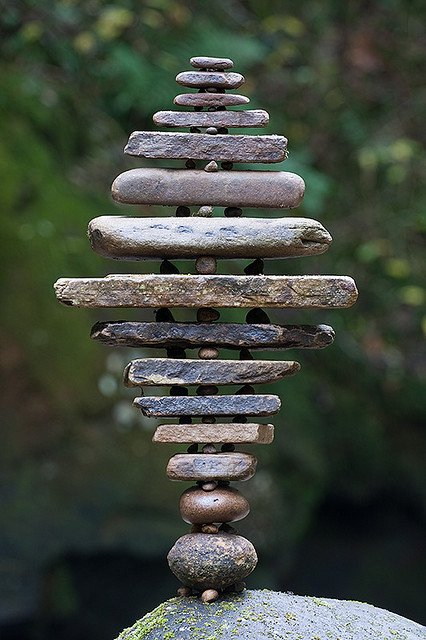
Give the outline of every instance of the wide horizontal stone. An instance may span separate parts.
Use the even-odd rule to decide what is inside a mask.
[[[174,104],[179,106],[196,107],[221,107],[234,106],[248,104],[251,100],[246,96],[237,94],[221,93],[191,93],[189,94],[179,94],[174,99]]]
[[[287,140],[284,136],[272,135],[219,134],[215,135],[198,133],[135,131],[130,136],[127,144],[124,149],[125,154],[138,157],[153,158],[229,161],[241,163],[274,163],[284,161],[287,156]]]
[[[113,321],[109,322],[99,322],[94,325],[91,332],[91,338],[113,346],[167,348],[180,347],[185,349],[211,346],[220,348],[237,349],[245,348],[265,350],[272,349],[313,349],[326,347],[333,343],[335,334],[331,326],[323,325],[286,325],[264,324],[214,323],[142,322],[128,321]]]
[[[197,68],[210,69],[229,69],[233,67],[233,61],[228,58],[222,58],[203,56],[198,56],[190,58],[190,63],[193,67]]]
[[[193,486],[185,490],[180,497],[179,508],[181,516],[185,522],[195,524],[218,523],[226,523],[238,521],[244,518],[249,514],[250,508],[249,504],[240,491],[231,486],[219,486],[211,491],[206,491],[198,486]]]
[[[269,114],[263,110],[246,110],[244,111],[218,111],[208,112],[159,111],[153,115],[153,121],[157,126],[172,127],[224,127],[228,128],[245,127],[266,127],[269,122]]]
[[[167,557],[170,569],[179,580],[186,586],[201,591],[211,588],[212,589],[221,590],[242,580],[253,571],[257,563],[257,557],[256,552],[251,542],[241,536],[221,532],[217,534],[206,534],[198,533],[188,534],[178,539],[170,551]],[[194,634],[192,626],[188,622],[191,618],[182,618],[180,627],[191,629],[192,638],[201,638],[202,628]],[[209,638],[213,640],[212,630],[215,626],[213,621],[209,628]],[[176,639],[180,638],[180,631],[177,632]],[[224,639],[231,636],[224,634]],[[187,621],[184,625],[182,620]]]
[[[206,415],[219,416],[234,416],[238,415],[267,416],[275,414],[279,411],[281,404],[279,397],[275,395],[264,394],[248,395],[243,394],[239,395],[203,396],[144,396],[135,398],[133,402],[136,407],[140,408],[143,414],[148,417],[202,416]]]
[[[90,221],[88,229],[89,238],[94,251],[108,258],[131,260],[139,260],[152,258],[175,259],[195,258],[201,255],[229,258],[283,258],[307,256],[324,253],[333,239],[320,222],[306,218],[228,218],[220,217],[204,218],[192,217],[184,218],[168,217],[154,218],[115,216],[101,216]]]
[[[206,172],[202,170],[192,170],[153,168],[140,168],[126,171],[118,176],[113,183],[111,189],[113,199],[125,204],[171,205],[202,206],[206,204],[228,207],[234,206],[239,207],[281,208],[286,209],[297,207],[301,203],[306,185],[300,176],[289,172],[273,171],[230,171]]]
[[[179,275],[116,274],[100,278],[61,278],[54,285],[57,298],[61,303],[69,306],[92,307],[134,307],[141,308],[174,307],[194,308],[205,307],[238,307],[295,308],[343,308],[351,306],[357,300],[357,289],[352,278],[345,276],[265,276]]]
[[[158,426],[153,436],[152,441],[161,443],[217,443],[221,444],[232,443],[246,443],[269,444],[273,441],[274,433],[274,427],[270,424],[244,423],[221,423],[207,424],[202,423],[198,424],[167,424]]]
[[[169,460],[166,471],[167,476],[170,480],[181,481],[194,481],[198,480],[211,479],[223,481],[245,481],[253,477],[256,471],[257,460],[253,455],[239,452],[227,452],[210,454],[203,453],[185,454],[176,454]]]
[[[124,373],[124,384],[129,387],[156,386],[188,386],[208,384],[221,385],[230,385],[253,384],[272,382],[297,373],[300,369],[300,364],[292,361],[250,360],[203,360],[156,358],[145,358],[131,361],[126,367]]]
[[[176,77],[176,82],[182,86],[194,88],[208,88],[212,87],[224,89],[235,89],[241,86],[245,80],[241,74],[233,72],[207,71],[187,71],[179,73]]]

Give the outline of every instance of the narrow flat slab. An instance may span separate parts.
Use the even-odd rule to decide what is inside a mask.
[[[244,481],[253,477],[256,471],[257,460],[253,455],[237,452],[209,454],[176,454],[169,460],[166,471],[167,476],[170,480],[181,481],[191,481],[209,479],[228,481]]]
[[[156,358],[145,358],[131,361],[124,370],[124,384],[129,387],[158,386],[165,386],[224,385],[231,385],[254,384],[272,382],[297,373],[300,369],[300,364],[294,361],[244,360],[203,360]]]
[[[269,122],[269,114],[263,110],[246,110],[244,111],[221,111],[207,112],[159,111],[153,115],[153,121],[157,126],[170,127],[224,127],[228,128],[249,127],[266,127]]]
[[[250,100],[247,96],[237,94],[213,93],[191,93],[189,94],[179,94],[174,99],[174,104],[181,106],[194,107],[209,107],[213,106],[217,107],[219,106],[223,107],[249,104]]]
[[[127,275],[117,274],[99,278],[61,278],[54,285],[57,298],[61,303],[69,306],[92,307],[135,307],[142,308],[173,307],[196,308],[202,307],[289,308],[343,308],[351,306],[357,300],[357,289],[352,278],[345,276],[262,276],[182,275],[178,274],[168,275],[133,274]]]
[[[121,203],[130,204],[203,206],[207,204],[226,207],[230,206],[245,207],[278,208],[288,209],[297,207],[301,203],[306,185],[301,177],[293,173],[277,171],[221,171],[209,173],[202,170],[192,170],[152,168],[140,168],[127,171],[119,175],[113,183],[111,189],[113,199]],[[197,136],[203,134],[191,134]]]
[[[148,417],[202,416],[206,415],[221,416],[234,416],[238,415],[251,416],[267,416],[275,414],[279,411],[281,404],[279,397],[275,395],[265,394],[242,395],[200,396],[144,396],[135,398],[133,402],[136,407],[140,408],[143,414]]]
[[[231,218],[219,217],[203,218],[197,217],[179,218],[173,217],[155,218],[115,216],[101,216],[90,221],[88,229],[88,233],[92,249],[105,257],[123,260],[139,260],[157,258],[179,259],[196,258],[201,255],[230,259],[249,258],[280,258],[297,257],[321,254],[327,250],[332,240],[330,235],[320,222],[306,218]]]
[[[233,67],[233,60],[226,58],[222,58],[202,56],[198,56],[190,58],[190,63],[193,67],[198,68],[207,69],[229,69]]]
[[[158,426],[153,436],[152,441],[162,443],[196,443],[200,444],[205,443],[217,443],[221,444],[230,443],[239,444],[244,443],[269,444],[273,441],[274,433],[274,427],[270,424],[244,423],[239,424],[235,423],[223,423],[207,424],[201,423],[184,425],[178,424],[170,424]]]
[[[176,82],[182,86],[194,88],[208,88],[212,87],[224,89],[235,89],[241,86],[245,80],[241,74],[233,72],[207,71],[191,71],[180,72],[176,77]]]
[[[166,348],[180,347],[185,349],[209,346],[231,349],[238,349],[247,348],[251,350],[288,349],[313,349],[326,347],[333,343],[335,334],[331,326],[323,325],[285,325],[263,324],[215,323],[186,323],[117,321],[115,322],[99,322],[94,325],[91,332],[91,338],[113,346],[120,346],[140,348],[152,347],[157,348]]]
[[[127,155],[146,158],[155,158],[227,161],[242,163],[248,162],[271,163],[281,162],[287,158],[287,140],[284,136],[272,135],[252,135],[218,134],[214,135],[198,133],[135,131],[130,136],[123,152]]]

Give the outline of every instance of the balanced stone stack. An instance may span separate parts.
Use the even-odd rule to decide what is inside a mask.
[[[174,455],[166,466],[169,479],[197,483],[184,491],[180,500],[181,517],[193,528],[176,542],[168,556],[170,568],[182,583],[180,595],[202,594],[203,601],[214,601],[222,591],[242,590],[244,580],[258,562],[254,546],[230,525],[249,514],[248,501],[229,482],[249,480],[255,473],[257,461],[253,455],[235,450],[235,444],[270,444],[273,439],[274,426],[250,420],[277,413],[281,403],[277,395],[255,393],[253,385],[275,381],[296,373],[301,366],[295,361],[254,360],[251,351],[325,347],[333,342],[334,332],[330,326],[272,325],[264,308],[341,308],[353,305],[358,295],[352,278],[341,276],[268,276],[263,274],[264,259],[310,256],[326,252],[332,237],[319,222],[305,218],[242,218],[242,207],[291,209],[300,205],[304,192],[304,181],[290,172],[233,170],[233,163],[276,163],[286,159],[287,138],[276,135],[229,135],[229,128],[266,127],[270,118],[264,110],[228,110],[249,103],[249,98],[225,91],[237,89],[245,81],[242,75],[229,71],[234,64],[228,59],[197,57],[190,60],[193,70],[178,74],[177,83],[199,91],[176,96],[174,103],[189,110],[157,112],[153,118],[156,126],[189,128],[189,132],[133,132],[124,153],[142,158],[184,159],[184,168],[140,168],[121,173],[112,184],[112,196],[117,202],[138,205],[174,205],[176,217],[142,217],[102,216],[89,222],[89,237],[93,250],[106,257],[121,260],[161,259],[159,274],[111,275],[101,278],[61,278],[55,285],[57,297],[65,305],[89,307],[132,307],[156,309],[155,322],[104,322],[95,324],[91,338],[116,346],[165,348],[167,358],[136,358],[125,368],[124,383],[131,387],[169,386],[169,395],[136,397],[134,404],[147,416],[175,421],[157,426],[153,441],[189,445],[187,452]],[[219,258],[250,259],[244,275],[216,275]],[[244,323],[220,323],[217,307],[249,308]],[[195,322],[175,322],[170,307],[197,309]],[[194,259],[196,274],[182,276],[173,261],[181,259]],[[239,351],[239,359],[219,359],[219,349]],[[219,385],[239,385],[235,394],[218,395]],[[186,359],[186,350],[198,349],[198,359]],[[224,216],[213,209],[224,206]],[[189,387],[196,388],[196,395],[189,395]]]

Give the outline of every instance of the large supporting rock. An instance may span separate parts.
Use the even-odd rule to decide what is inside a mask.
[[[218,128],[222,127],[229,128],[252,127],[266,127],[269,122],[269,114],[264,110],[247,110],[243,111],[227,111],[199,112],[165,111],[156,112],[153,116],[153,121],[157,126],[170,127],[214,127]]]
[[[135,398],[134,405],[142,410],[143,414],[148,417],[206,416],[267,416],[275,414],[279,411],[281,404],[279,397],[275,395],[264,394],[248,395],[242,394],[240,395],[202,396],[152,396]]]
[[[152,442],[173,443],[217,443],[221,444],[230,443],[244,443],[269,444],[273,441],[274,433],[274,427],[270,424],[242,423],[231,423],[197,424],[166,424],[158,426],[152,438]]]
[[[256,473],[257,459],[252,455],[239,452],[229,452],[211,454],[201,453],[189,454],[175,454],[169,461],[166,471],[167,476],[170,480],[181,481],[215,480],[220,481],[245,481],[251,478]]]

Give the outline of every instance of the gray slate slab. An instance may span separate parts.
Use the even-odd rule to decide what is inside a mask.
[[[224,127],[228,128],[251,127],[266,127],[269,122],[269,114],[263,110],[246,110],[244,111],[184,112],[182,111],[159,111],[153,115],[153,121],[157,126],[172,127]]]
[[[188,94],[179,94],[174,99],[174,104],[181,106],[194,107],[199,106],[203,107],[220,106],[235,106],[248,104],[251,100],[246,96],[237,94],[223,93],[190,93]]]
[[[144,396],[136,398],[133,402],[135,406],[141,409],[143,414],[150,417],[201,416],[205,415],[222,416],[248,415],[255,416],[266,416],[275,414],[280,410],[281,402],[277,395],[264,394],[248,395],[239,395],[203,396]]]
[[[190,63],[193,67],[197,68],[210,69],[229,69],[233,67],[233,61],[228,58],[222,58],[203,56],[197,56],[190,59]]]
[[[166,424],[158,426],[152,438],[152,442],[175,443],[246,443],[269,444],[273,441],[274,433],[274,426],[270,424],[244,423],[230,423],[198,424]]]
[[[193,70],[179,73],[176,77],[176,82],[182,86],[194,88],[209,88],[211,87],[225,89],[234,89],[240,87],[245,81],[244,76],[238,73],[232,72],[208,71],[197,71]]]

